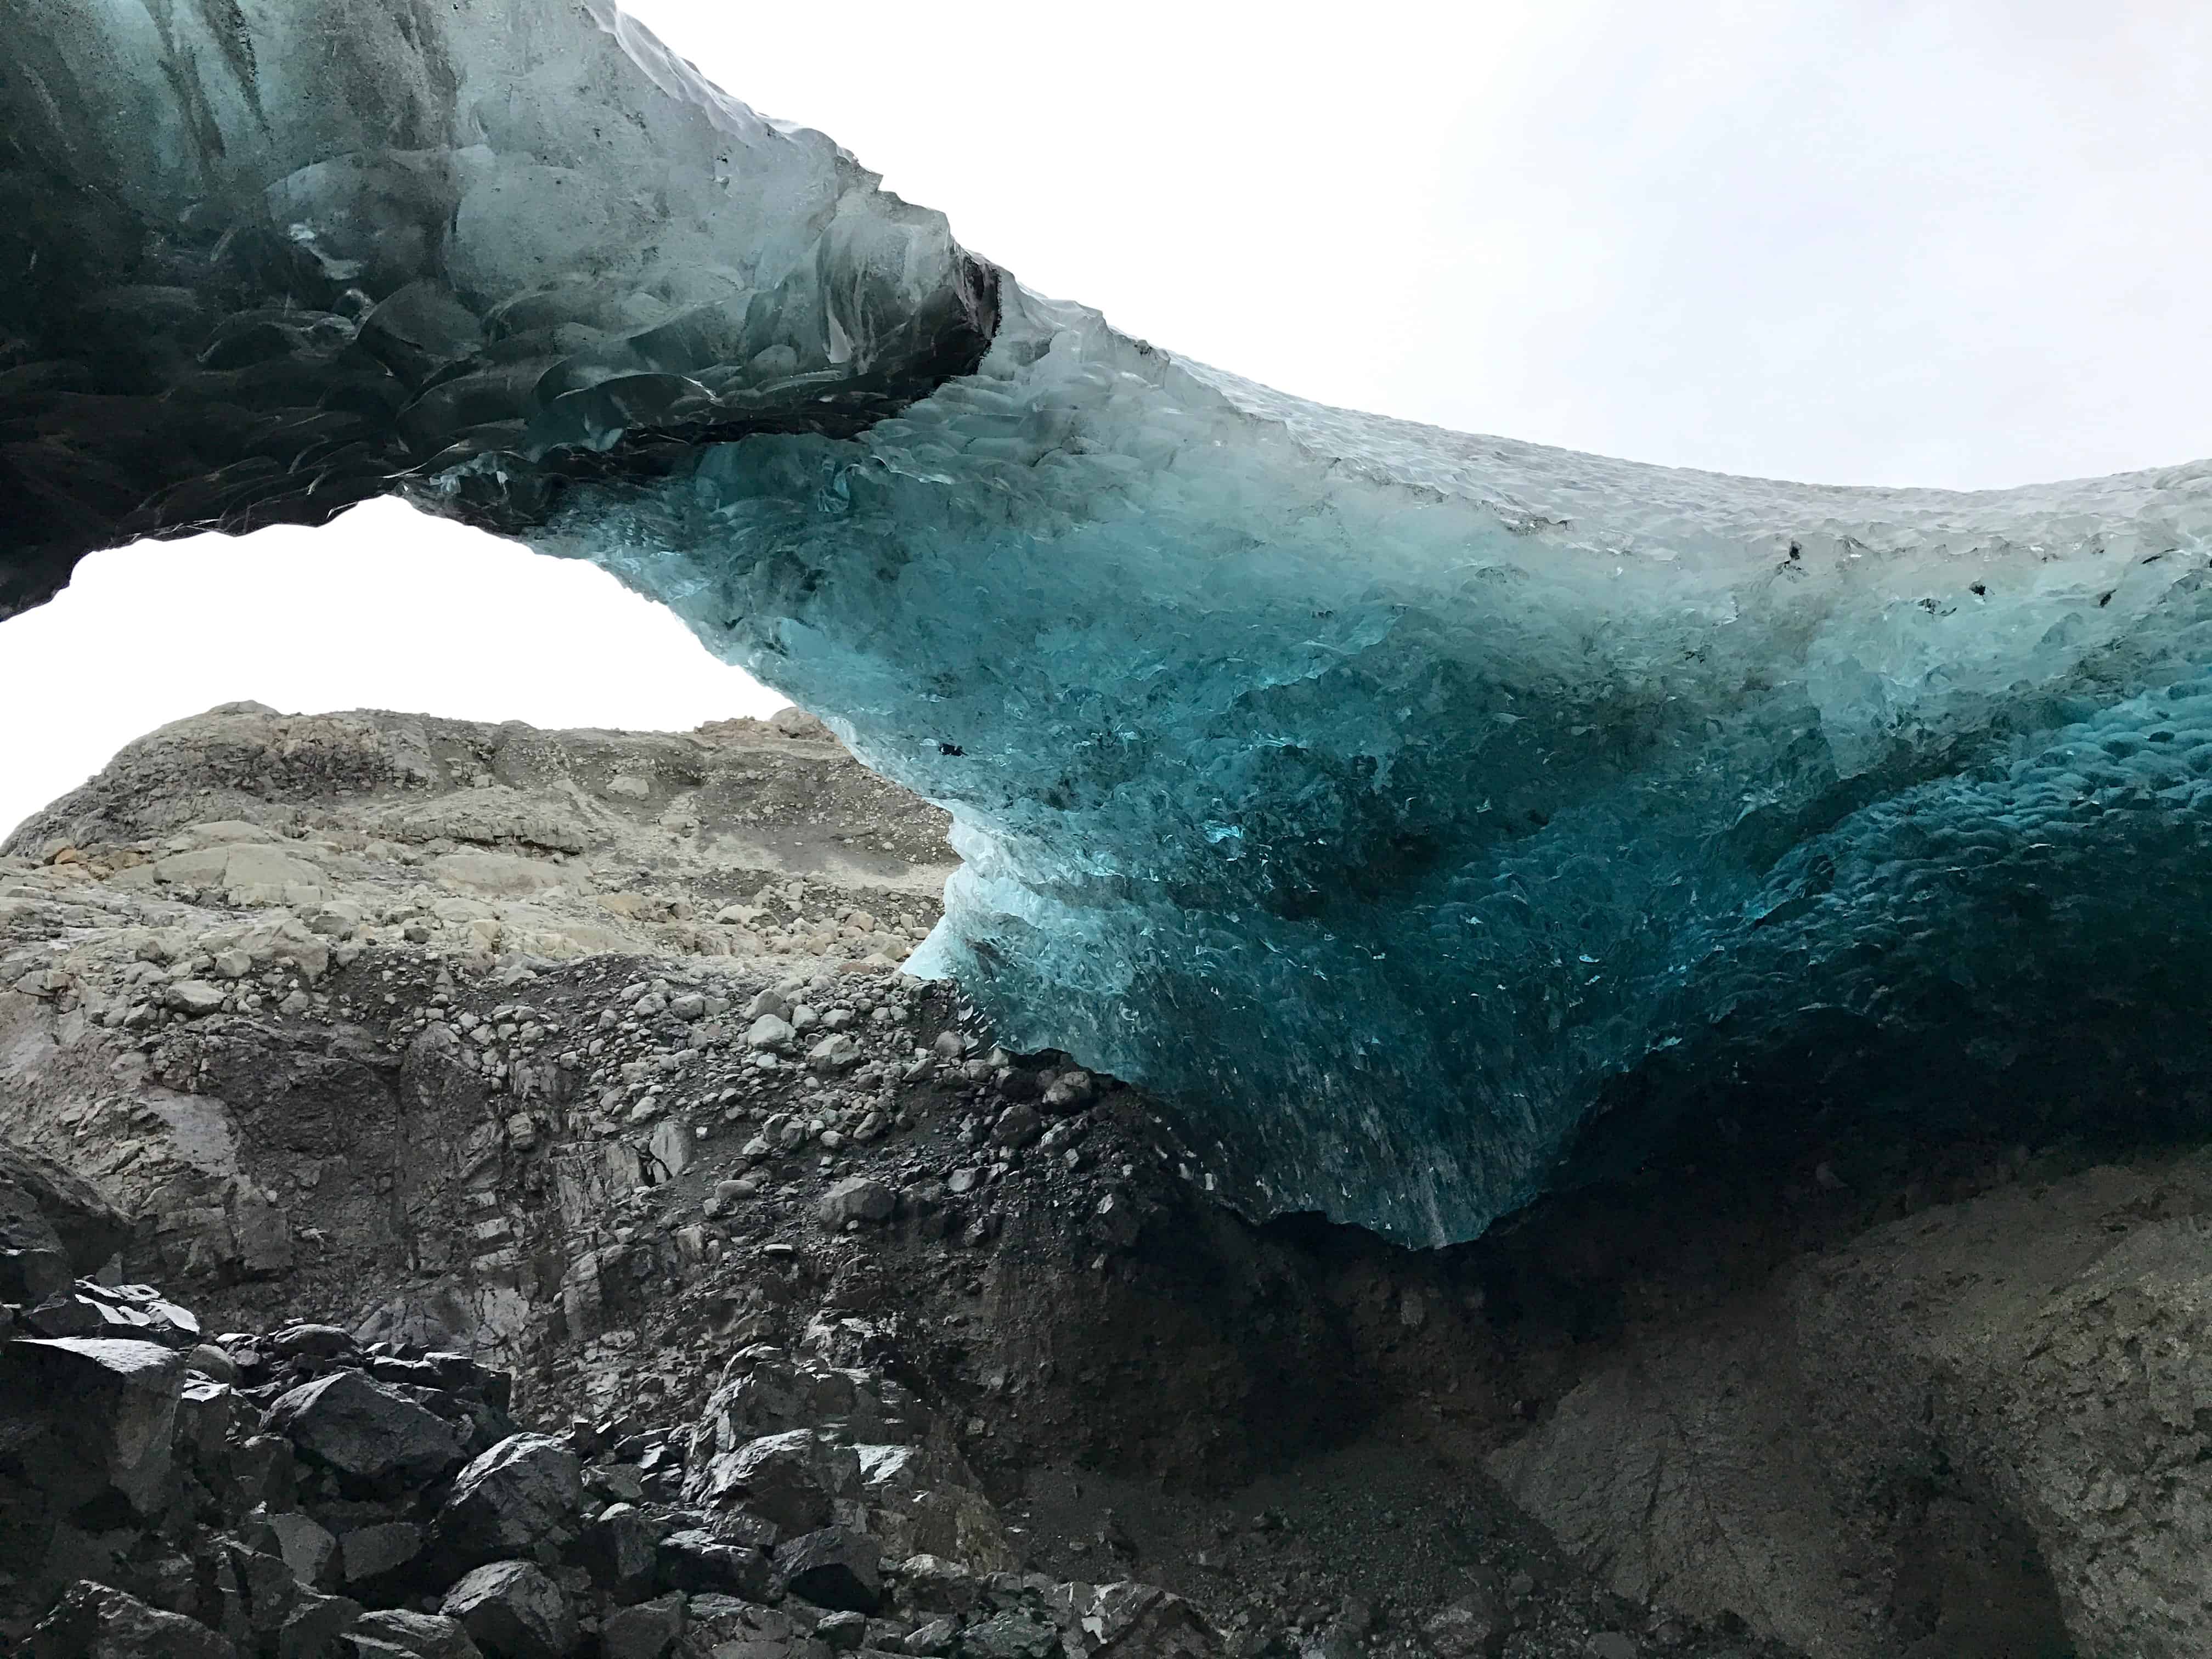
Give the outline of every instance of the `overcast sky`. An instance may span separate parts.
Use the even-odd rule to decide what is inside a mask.
[[[2172,0],[1626,3],[1625,0],[1280,8],[1194,0],[963,14],[880,0],[817,7],[719,0],[631,0],[630,9],[748,103],[831,132],[906,197],[946,210],[960,239],[1046,292],[1090,301],[1131,331],[1307,397],[1659,463],[1826,481],[1985,487],[2167,463],[2212,453],[2212,343],[2201,297],[2212,246],[2212,7]],[[483,718],[677,728],[781,702],[693,648],[672,622],[592,571],[532,556],[382,505],[322,531],[100,555],[55,605],[0,626],[0,827],[80,780],[132,734],[224,699],[250,697],[289,709],[371,704]]]

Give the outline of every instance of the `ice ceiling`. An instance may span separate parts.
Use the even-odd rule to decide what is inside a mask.
[[[759,119],[600,0],[0,0],[11,50],[0,84],[0,616],[48,598],[83,552],[138,537],[307,521],[386,492],[609,569],[682,614],[709,647],[830,719],[866,762],[953,811],[966,866],[915,971],[957,975],[1017,1043],[1055,1047],[1158,1091],[1250,1211],[1319,1210],[1417,1243],[1468,1237],[1539,1191],[1623,1106],[1827,1112],[1844,1095],[1938,1115],[1967,1097],[2023,1115],[2156,1085],[2203,1102],[2212,906],[2204,841],[2212,781],[2212,467],[1974,495],[1807,487],[1638,465],[1307,404],[1119,335],[1094,311],[1028,293],[818,134]],[[1357,351],[1358,293],[1315,328]]]

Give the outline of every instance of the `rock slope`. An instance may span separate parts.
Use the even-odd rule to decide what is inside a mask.
[[[0,1433],[13,1634],[46,1620],[33,1652],[202,1652],[173,1619],[242,1651],[310,1651],[267,1607],[337,1621],[335,1652],[713,1652],[805,1659],[851,1644],[951,1659],[1222,1650],[1231,1659],[1572,1659],[2186,1655],[2205,1650],[2207,1497],[2197,1475],[2212,1365],[2197,1261],[2212,1180],[2191,1148],[1921,1143],[1662,1147],[1642,1172],[1544,1203],[1476,1246],[1417,1255],[1310,1222],[1249,1227],[1151,1101],[1057,1054],[1009,1053],[957,996],[896,967],[934,916],[944,820],[860,770],[810,721],[733,722],[685,737],[540,732],[384,714],[293,717],[235,705],[156,732],[15,834],[0,860],[0,1313],[25,1400],[97,1399],[82,1424],[38,1406]]]
[[[312,1322],[205,1340],[196,1316],[145,1287],[81,1280],[8,1317],[0,1364],[0,1630],[36,1659],[364,1658],[396,1655],[556,1659],[590,1650],[611,1659],[763,1654],[1083,1656],[1106,1650],[1202,1656],[1223,1651],[1220,1633],[1181,1599],[1141,1583],[1060,1583],[1017,1571],[996,1514],[928,1408],[882,1374],[757,1345],[738,1351],[696,1425],[642,1427],[632,1413],[534,1434],[510,1418],[511,1379],[459,1352],[356,1339]],[[58,1231],[106,1219],[38,1161],[11,1154],[0,1188]]]
[[[0,1020],[15,1133],[80,1164],[151,1224],[160,1270],[195,1283],[409,1286],[408,1307],[510,1358],[529,1335],[526,1278],[548,1220],[569,1238],[637,1188],[683,1173],[704,1140],[767,1127],[757,1108],[787,1091],[872,1134],[896,1111],[877,1108],[913,1060],[908,993],[888,991],[883,976],[931,926],[948,860],[939,816],[854,766],[817,724],[794,714],[675,738],[558,733],[378,714],[292,718],[240,704],[167,728],[127,748],[101,776],[18,830],[0,866]],[[851,985],[776,1042],[754,1045],[741,1012],[757,979],[803,987]],[[499,1182],[571,1109],[582,1115],[581,1140],[510,1194]],[[568,1260],[570,1304],[597,1300],[599,1267],[585,1248]],[[844,1025],[866,1020],[867,1056]]]

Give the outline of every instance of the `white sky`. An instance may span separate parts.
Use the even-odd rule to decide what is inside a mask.
[[[1647,460],[1822,481],[1988,486],[2174,462],[2212,453],[2212,336],[2201,297],[2212,234],[2212,10],[2197,0],[1488,0],[1302,8],[1145,0],[964,14],[884,0],[823,8],[710,0],[629,0],[629,9],[741,99],[834,134],[909,198],[946,210],[959,237],[1042,290],[1095,303],[1127,330],[1300,394],[1419,419]],[[95,556],[54,605],[0,626],[0,827],[79,781],[130,736],[229,697],[306,709],[368,704],[536,723],[681,727],[781,702],[705,656],[672,621],[591,570],[531,556],[381,504],[322,531],[179,543]]]

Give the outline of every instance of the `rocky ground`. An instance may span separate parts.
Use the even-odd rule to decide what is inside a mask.
[[[16,833],[0,858],[0,1137],[22,1150],[0,1193],[0,1297],[27,1399],[153,1400],[70,1425],[42,1405],[0,1421],[1,1641],[47,1615],[36,1653],[170,1652],[96,1644],[98,1631],[178,1614],[249,1652],[781,1655],[860,1647],[922,1656],[1168,1653],[1490,1656],[2182,1656],[2212,1650],[2212,1335],[2206,1329],[2212,1163],[2191,1147],[1752,1142],[1689,1131],[1633,1176],[1545,1203],[1471,1247],[1416,1255],[1312,1221],[1252,1228],[1226,1212],[1154,1103],[1059,1055],[1006,1054],[948,988],[901,975],[950,866],[940,816],[863,771],[803,716],[670,736],[562,732],[380,714],[293,717],[237,704],[155,733]],[[389,1465],[316,1429],[319,1413],[435,1443]],[[512,1488],[527,1522],[468,1520]]]

